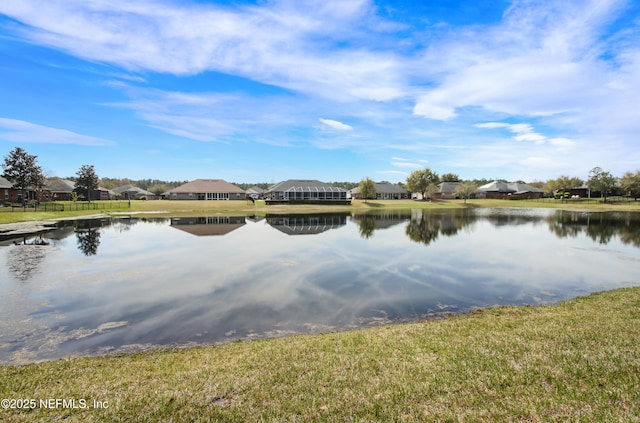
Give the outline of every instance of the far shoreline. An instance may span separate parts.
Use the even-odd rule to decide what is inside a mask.
[[[231,216],[246,216],[272,214],[286,214],[297,213],[301,214],[347,212],[369,212],[382,210],[407,209],[421,209],[425,210],[495,208],[532,209],[537,208],[562,210],[580,212],[605,212],[609,211],[628,212],[640,212],[640,202],[630,201],[611,203],[603,203],[600,199],[564,200],[545,199],[539,200],[497,200],[476,199],[472,200],[436,200],[432,201],[412,200],[353,200],[351,205],[315,205],[305,204],[267,205],[260,200],[255,203],[236,201],[138,200],[131,201],[131,207],[112,209],[106,207],[98,213],[94,210],[81,210],[73,212],[40,212],[13,210],[13,211],[0,210],[0,240],[23,236],[30,236],[54,229],[58,222],[66,220],[98,219],[103,218],[123,218],[136,216],[151,216],[161,218],[184,217],[225,214]],[[92,202],[97,205],[102,202]],[[105,206],[110,202],[104,201]]]

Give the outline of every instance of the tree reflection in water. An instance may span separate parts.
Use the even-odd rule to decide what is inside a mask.
[[[560,238],[575,237],[583,233],[596,242],[603,245],[610,243],[617,236],[620,241],[625,244],[640,247],[640,214],[629,212],[614,212],[592,213],[573,211],[558,211],[547,218],[550,231]]]
[[[75,231],[78,249],[86,256],[92,256],[97,254],[100,243],[100,237],[101,235],[98,229],[99,227],[103,226],[103,222],[94,220],[87,220],[83,221],[78,221],[75,227]],[[111,221],[106,224],[110,225]]]
[[[434,242],[441,234],[445,236],[454,236],[462,229],[472,224],[477,218],[473,210],[469,209],[457,210],[425,211],[419,210],[411,219],[406,227],[405,232],[411,241],[421,243],[428,245]]]
[[[358,223],[360,236],[365,239],[372,237],[374,232],[377,227],[375,218],[369,215],[365,215],[360,219]]]
[[[29,241],[25,238],[21,243],[15,241],[13,246],[9,251],[7,257],[8,271],[19,281],[25,282],[38,273],[47,253],[47,247],[49,243],[41,237],[37,237],[33,241]]]

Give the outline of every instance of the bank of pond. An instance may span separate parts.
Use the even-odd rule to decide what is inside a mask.
[[[44,232],[0,241],[0,288],[5,294],[0,299],[0,364],[20,364],[66,357],[146,350],[159,347],[201,345],[311,333],[323,333],[442,317],[500,305],[545,305],[598,291],[640,285],[640,212],[586,212],[540,209],[381,209],[363,213],[281,214],[160,218],[130,216],[64,221]]]

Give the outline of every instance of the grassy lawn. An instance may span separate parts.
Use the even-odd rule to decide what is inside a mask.
[[[60,421],[72,422],[103,421],[123,422],[180,421],[390,421],[576,421],[627,422],[640,421],[640,288],[627,288],[574,299],[555,306],[494,308],[441,320],[379,327],[355,331],[235,343],[214,346],[88,358],[78,358],[21,366],[0,367],[0,397],[37,400],[35,408],[0,410],[0,420],[7,422]],[[44,408],[39,400],[75,400],[77,408]]]
[[[348,206],[298,205],[274,205],[268,206],[262,201],[257,201],[255,205],[248,201],[179,201],[175,200],[131,201],[130,208],[126,201],[118,202],[92,202],[99,208],[88,210],[74,210],[71,202],[65,202],[65,212],[46,212],[6,208],[0,208],[0,224],[28,221],[36,221],[94,215],[98,213],[108,214],[129,213],[152,213],[159,217],[208,215],[217,214],[242,215],[263,215],[267,213],[305,213],[347,211],[365,212],[369,210],[423,208],[427,209],[508,207],[513,208],[550,208],[599,211],[613,210],[626,211],[640,211],[640,202],[635,201],[620,203],[603,203],[598,200],[561,201],[548,199],[542,200],[483,200],[469,200],[465,203],[461,200],[422,201],[404,200],[371,200],[367,201],[355,200]]]

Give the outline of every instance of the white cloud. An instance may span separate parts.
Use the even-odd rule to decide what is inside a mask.
[[[435,92],[419,97],[417,102],[413,109],[414,115],[423,116],[432,119],[445,121],[456,117],[457,115],[454,108],[445,101],[440,101],[433,99],[441,93]]]
[[[556,161],[552,159],[545,157],[528,157],[519,162],[526,167],[538,168],[563,169],[563,164]]]
[[[407,152],[429,158],[429,165],[440,171],[455,163],[483,170],[488,166],[515,173],[523,164],[551,168],[540,159],[571,148],[571,160],[593,161],[606,160],[634,168],[640,157],[636,139],[640,129],[636,93],[640,92],[640,37],[637,22],[619,28],[616,21],[626,4],[623,0],[515,1],[496,24],[461,27],[453,25],[410,27],[409,23],[384,21],[377,12],[381,4],[366,0],[265,0],[252,5],[237,3],[222,5],[203,2],[99,0],[23,0],[2,4],[0,12],[10,18],[4,22],[12,37],[59,50],[88,61],[111,64],[106,76],[119,79],[109,85],[128,94],[131,100],[118,105],[133,110],[137,117],[156,129],[195,140],[232,142],[247,139],[258,142],[294,144],[297,138],[320,148],[347,148],[361,152],[367,150]],[[151,74],[198,75],[209,72],[228,74],[274,90],[255,98],[247,91],[230,93],[210,92],[180,92],[137,88],[154,84]],[[336,132],[314,131],[318,116],[336,116],[357,126],[357,138],[352,126],[333,119],[319,119],[322,125]],[[393,159],[396,168],[421,167],[422,160]],[[488,129],[507,131],[516,142],[505,143]],[[310,128],[314,133],[293,138]],[[508,153],[498,151],[507,145]]]
[[[225,6],[209,4],[192,5],[144,0],[133,2],[121,0],[88,2],[67,0],[52,0],[45,3],[26,0],[3,6],[1,12],[28,25],[15,27],[16,32],[29,41],[57,48],[82,58],[117,65],[126,69],[186,75],[215,71],[237,75],[264,83],[319,96],[344,100],[352,98],[379,101],[387,101],[404,95],[404,83],[399,61],[391,54],[363,48],[335,48],[340,44],[366,36],[374,38],[380,19],[375,16],[370,1],[352,0],[317,2],[270,1],[257,6]]]
[[[335,120],[319,118],[319,121],[323,123],[325,125],[333,129],[343,131],[349,131],[353,129],[351,126]]]
[[[106,139],[88,136],[76,133],[63,129],[54,128],[35,124],[20,120],[0,118],[0,139],[12,142],[23,143],[21,142],[32,143],[67,144],[72,144],[90,146],[104,146],[113,145],[116,143]]]
[[[499,128],[508,128],[510,125],[506,123],[496,122],[488,122],[484,123],[476,124],[473,126],[480,128],[492,129]]]
[[[420,164],[407,161],[392,161],[391,164],[393,166],[403,168],[420,168],[423,166]]]
[[[409,172],[396,170],[383,170],[375,172],[378,174],[389,175],[395,175],[408,176],[409,174]]]
[[[619,0],[587,0],[567,2],[513,2],[500,24],[490,27],[469,28],[446,35],[431,45],[422,58],[424,68],[433,68],[441,71],[431,89],[415,96],[414,114],[435,120],[447,121],[460,116],[463,108],[472,106],[491,113],[520,117],[534,117],[567,133],[593,132],[599,136],[620,136],[630,141],[630,133],[640,131],[640,120],[629,115],[630,110],[636,110],[632,93],[640,91],[640,45],[638,27],[618,27],[613,23],[623,10],[626,2]],[[522,134],[520,140],[542,142],[540,137]]]
[[[515,134],[513,138],[517,141],[526,141],[538,144],[543,144],[548,142],[549,144],[560,147],[572,147],[576,143],[567,138],[553,138],[551,139],[535,131],[532,125],[523,123],[517,124],[511,124],[500,122],[488,122],[484,123],[476,124],[473,126],[484,129],[506,129],[512,133]]]
[[[572,140],[565,138],[560,138],[552,138],[548,140],[551,145],[563,148],[568,148],[576,146],[576,142]]]

